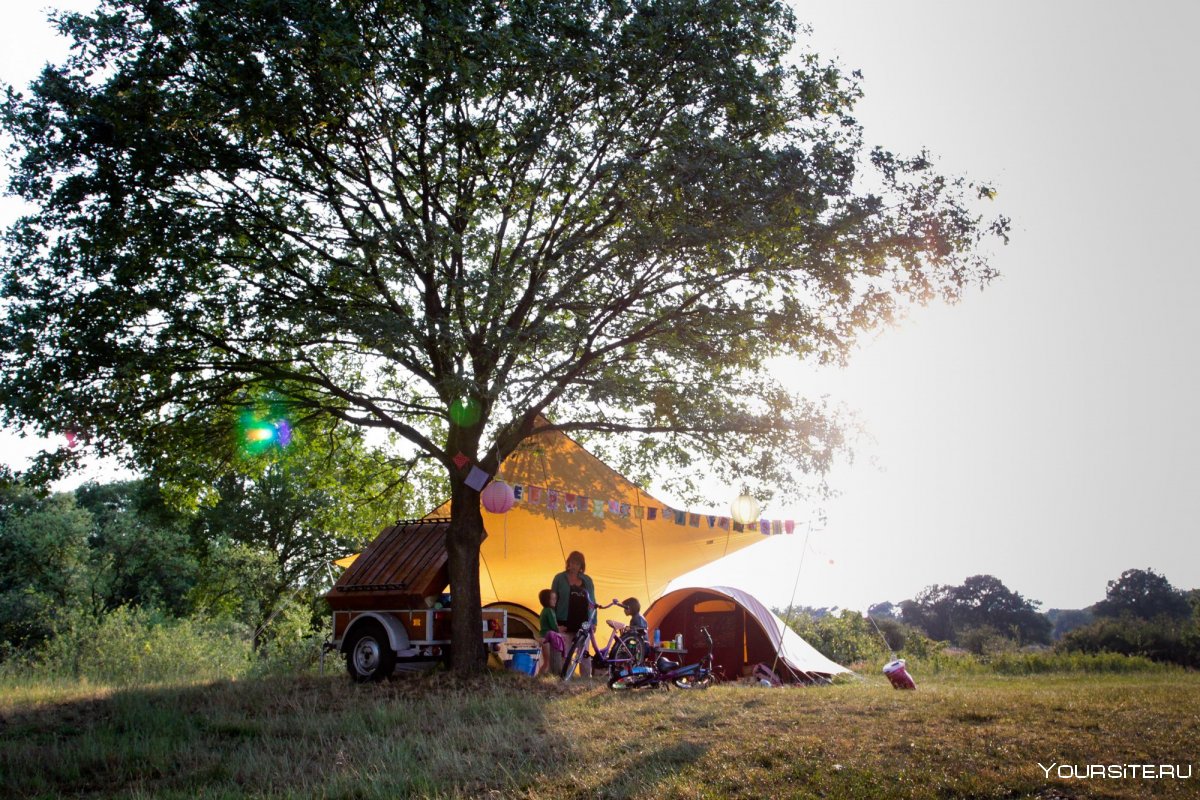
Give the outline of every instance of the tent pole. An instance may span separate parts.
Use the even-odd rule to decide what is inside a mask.
[[[648,566],[648,557],[647,553],[643,519],[640,515],[638,518],[638,524],[642,547],[643,557],[643,573],[646,592],[646,603],[648,608],[655,598],[651,598],[651,592],[649,583]],[[639,506],[643,505],[640,491],[640,487],[635,486],[635,496]]]
[[[808,549],[809,538],[811,535],[811,520],[806,521],[807,530],[804,541],[802,551],[798,564],[792,593],[787,610],[787,616],[785,623],[786,628],[790,628],[795,605],[795,597],[798,590],[800,575],[804,559]],[[776,657],[772,669],[777,672],[779,662],[781,657],[780,652],[782,647],[784,632],[780,632],[779,637],[779,642],[776,643]]]

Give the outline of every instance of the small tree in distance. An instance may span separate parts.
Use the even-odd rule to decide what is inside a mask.
[[[1047,617],[1036,610],[1040,602],[1029,600],[1009,589],[996,577],[989,575],[975,575],[967,578],[962,585],[954,586],[934,585],[926,588],[913,599],[901,602],[902,621],[922,629],[933,639],[961,645],[968,640],[979,641],[1000,636],[1022,643],[1048,644],[1052,626]]]
[[[1128,569],[1118,578],[1107,583],[1106,598],[1093,606],[1094,613],[1101,617],[1117,617],[1127,614],[1147,621],[1162,616],[1178,620],[1187,619],[1193,612],[1186,593],[1175,589],[1166,578],[1150,569]]]
[[[59,14],[58,28],[77,43],[68,62],[47,68],[25,95],[8,92],[2,124],[13,143],[11,189],[35,207],[7,233],[0,333],[0,403],[6,423],[50,432],[77,428],[100,453],[122,450],[144,467],[227,440],[213,432],[264,391],[274,392],[299,424],[322,417],[390,432],[407,446],[397,457],[429,460],[448,478],[452,520],[449,538],[455,668],[480,666],[478,552],[484,534],[472,466],[490,475],[546,414],[559,431],[626,435],[630,451],[660,474],[686,475],[699,464],[728,481],[785,486],[797,471],[822,472],[842,439],[818,406],[781,388],[763,364],[775,356],[839,363],[861,331],[888,321],[905,303],[957,296],[994,275],[977,248],[984,236],[1006,234],[1006,220],[985,221],[973,205],[992,189],[938,174],[925,154],[907,158],[865,146],[853,114],[857,79],[810,53],[791,54],[798,28],[787,4],[773,0],[637,0],[633,2],[454,0],[428,5],[379,0],[260,3],[253,0],[103,0],[95,14]]]

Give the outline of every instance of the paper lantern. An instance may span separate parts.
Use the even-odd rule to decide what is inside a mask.
[[[480,421],[482,408],[479,402],[472,398],[464,397],[454,400],[450,407],[449,412],[451,420],[461,428],[470,428]]]
[[[485,509],[491,513],[498,514],[507,513],[515,503],[515,497],[512,487],[503,481],[497,480],[487,485],[481,493],[481,500]]]
[[[734,521],[743,525],[748,525],[757,521],[759,517],[760,507],[756,499],[748,494],[743,494],[734,500],[731,506],[731,516]]]

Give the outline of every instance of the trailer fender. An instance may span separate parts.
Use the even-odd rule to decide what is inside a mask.
[[[409,636],[406,629],[401,621],[391,614],[380,612],[365,612],[355,617],[344,632],[339,650],[346,653],[346,643],[351,640],[351,634],[362,621],[370,619],[376,621],[382,625],[387,634],[391,648],[397,653],[402,653],[410,649]]]

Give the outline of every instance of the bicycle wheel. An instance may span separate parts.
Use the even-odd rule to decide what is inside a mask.
[[[652,685],[654,682],[652,673],[635,673],[611,678],[608,683],[609,690],[625,690],[641,688]]]
[[[623,652],[628,653],[628,657],[631,658],[634,666],[644,665],[649,651],[648,644],[644,637],[634,633],[626,633],[619,637],[618,641]]]
[[[605,659],[610,669],[610,678],[614,679],[624,674],[631,672],[634,667],[641,666],[644,659],[640,657],[636,649],[636,643],[627,641],[623,638],[619,638],[612,643],[611,651]],[[634,645],[632,650],[630,644]]]
[[[702,666],[695,671],[689,674],[680,676],[672,681],[675,686],[681,689],[706,689],[713,684],[714,680],[712,668]]]
[[[561,678],[565,682],[571,680],[577,668],[585,656],[588,648],[588,644],[586,639],[576,639],[572,643],[568,651],[565,661]]]

